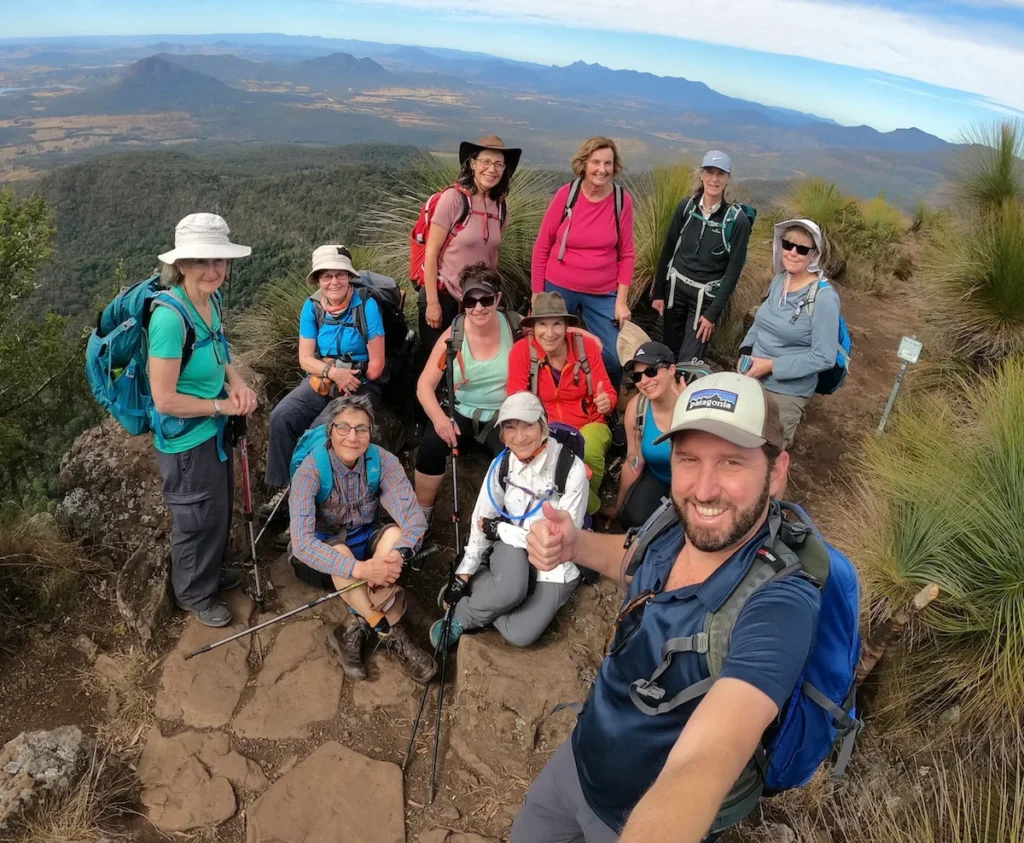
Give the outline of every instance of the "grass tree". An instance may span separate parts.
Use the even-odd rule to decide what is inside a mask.
[[[817,223],[823,234],[823,252],[819,262],[826,275],[833,280],[842,280],[849,260],[855,251],[857,239],[862,227],[861,213],[856,200],[843,195],[835,184],[819,178],[797,181],[787,194],[779,200],[779,208],[787,217],[809,219]]]
[[[960,142],[969,148],[957,157],[953,186],[956,199],[980,210],[997,209],[1010,199],[1024,200],[1024,124],[1020,121],[1007,121],[1002,123],[988,124],[969,129],[960,137]]]

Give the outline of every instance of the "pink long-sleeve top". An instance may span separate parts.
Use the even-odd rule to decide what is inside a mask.
[[[632,279],[635,257],[633,229],[633,204],[629,192],[625,191],[618,233],[616,230],[614,192],[599,202],[591,202],[581,190],[573,210],[571,221],[562,218],[571,183],[563,186],[557,191],[544,217],[534,246],[532,258],[531,286],[534,293],[543,292],[545,279],[560,287],[586,294],[605,294],[616,291],[619,285],[629,285]],[[557,260],[566,225],[570,231],[563,260]]]

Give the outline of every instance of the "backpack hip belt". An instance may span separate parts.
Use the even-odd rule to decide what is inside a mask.
[[[698,328],[705,298],[715,298],[721,283],[721,279],[709,282],[698,282],[678,272],[674,267],[670,266],[668,273],[670,285],[669,296],[667,302],[667,308],[672,308],[677,281],[698,290],[697,299],[697,306],[694,321],[694,331]]]

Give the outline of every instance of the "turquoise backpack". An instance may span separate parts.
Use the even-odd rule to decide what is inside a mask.
[[[320,484],[316,494],[316,503],[323,506],[333,490],[334,474],[330,459],[329,447],[326,423],[306,431],[299,440],[294,450],[290,464],[290,474],[292,478],[308,454],[313,453],[320,478]],[[381,461],[378,446],[371,444],[365,455],[365,461],[368,483],[372,494],[377,496],[380,485]]]

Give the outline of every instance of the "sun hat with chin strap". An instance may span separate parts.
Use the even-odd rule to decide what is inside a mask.
[[[229,238],[230,231],[226,222],[220,215],[208,213],[194,213],[183,218],[175,227],[175,245],[173,249],[157,256],[160,261],[169,265],[183,259],[232,259],[246,257],[251,254],[251,247],[232,243]]]

